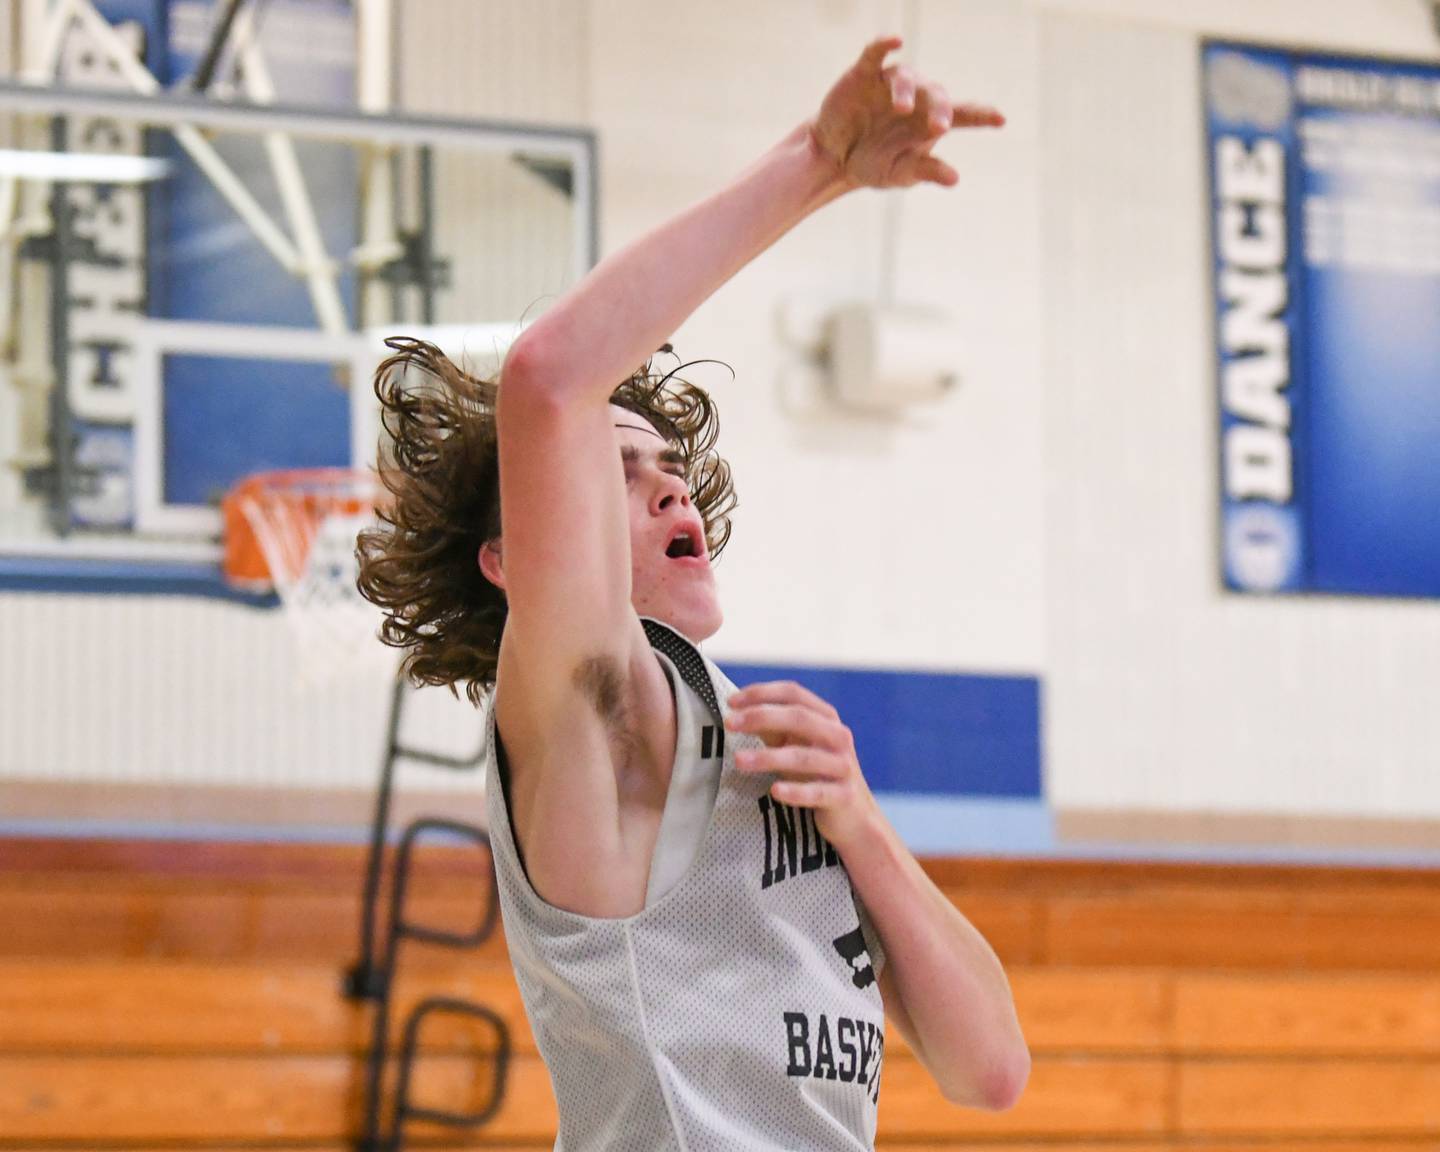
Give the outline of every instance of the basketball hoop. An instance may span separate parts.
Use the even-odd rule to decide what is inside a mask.
[[[380,612],[360,596],[356,583],[359,565],[355,553],[357,532],[375,523],[375,510],[384,493],[377,477],[368,471],[345,468],[314,468],[271,471],[252,475],[238,483],[222,501],[225,540],[224,571],[228,584],[251,591],[275,590],[299,646],[302,680],[318,684],[361,668],[395,670],[395,653],[378,639]]]

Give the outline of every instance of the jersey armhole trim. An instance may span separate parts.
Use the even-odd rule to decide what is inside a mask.
[[[676,1118],[675,1108],[666,1078],[656,1064],[656,1051],[650,1036],[644,1002],[641,992],[634,951],[633,935],[628,923],[623,932],[628,972],[643,1040],[664,1101],[668,1118],[680,1152],[688,1152],[683,1134]]]

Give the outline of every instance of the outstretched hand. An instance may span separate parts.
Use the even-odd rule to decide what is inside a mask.
[[[844,180],[855,187],[900,188],[926,182],[952,187],[960,179],[955,169],[930,153],[935,144],[954,128],[1002,126],[1005,117],[989,105],[953,103],[940,83],[928,81],[903,64],[885,65],[886,55],[902,46],[901,37],[885,37],[871,42],[854,65],[831,87],[810,129],[817,149],[836,165]]]

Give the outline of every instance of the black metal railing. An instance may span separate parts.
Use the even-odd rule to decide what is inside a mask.
[[[471,757],[453,757],[407,746],[400,740],[401,720],[409,688],[398,677],[391,702],[386,749],[377,791],[362,898],[361,932],[358,960],[346,975],[344,991],[349,999],[373,1002],[374,1012],[366,1066],[363,1128],[355,1145],[357,1152],[403,1152],[407,1123],[421,1121],[457,1128],[473,1128],[487,1123],[499,1109],[504,1097],[511,1051],[510,1034],[503,1019],[487,1006],[455,997],[427,997],[415,1005],[405,1018],[395,1074],[392,1107],[385,1110],[386,1073],[392,1054],[391,1033],[392,999],[403,943],[410,941],[459,950],[478,948],[493,934],[499,919],[498,892],[490,859],[488,834],[479,827],[446,818],[420,817],[410,822],[400,836],[394,854],[383,937],[377,939],[376,927],[382,893],[396,765],[405,760],[461,771],[477,771],[485,759],[483,746]],[[462,931],[422,924],[406,913],[417,846],[427,837],[471,843],[485,859],[486,900],[475,927]],[[412,1098],[422,1027],[430,1020],[458,1017],[490,1034],[479,1046],[493,1067],[484,1105],[465,1111],[416,1104]]]

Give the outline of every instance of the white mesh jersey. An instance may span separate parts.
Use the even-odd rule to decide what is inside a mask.
[[[777,803],[767,793],[774,778],[736,772],[734,748],[760,745],[754,737],[724,733],[721,704],[735,686],[678,632],[645,619],[652,647],[676,671],[677,749],[696,749],[721,774],[710,819],[694,861],[681,879],[639,913],[619,920],[587,917],[551,906],[530,887],[513,838],[492,715],[488,767],[487,808],[507,944],[536,1044],[549,1071],[560,1115],[556,1152],[835,1152],[873,1148],[883,1051],[883,1010],[877,979],[884,956],[838,856],[819,834],[810,811]]]

